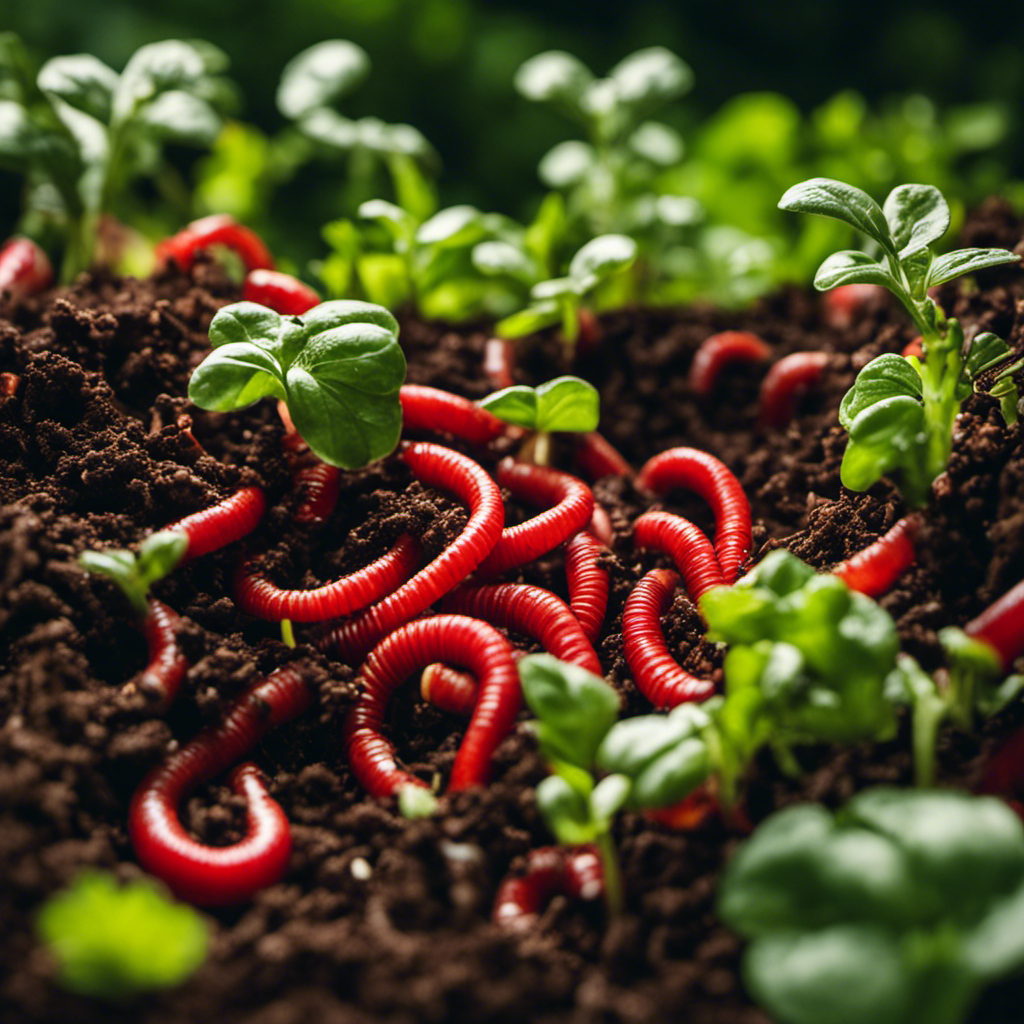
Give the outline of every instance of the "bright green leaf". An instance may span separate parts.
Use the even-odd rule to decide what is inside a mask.
[[[893,189],[885,201],[883,210],[901,261],[925,249],[944,235],[950,225],[950,212],[948,204],[938,189],[931,185],[903,184]]]
[[[335,39],[317,43],[292,58],[283,70],[277,93],[277,106],[285,117],[297,119],[318,107],[326,106],[355,88],[369,73],[370,62],[365,50],[348,40]]]
[[[872,198],[860,189],[829,178],[813,178],[789,188],[777,205],[780,209],[798,212],[813,213],[843,221],[876,241],[885,249],[895,254],[896,250],[887,222],[882,210]]]
[[[865,253],[855,250],[844,250],[829,256],[821,265],[816,274],[814,281],[815,288],[821,291],[827,291],[840,286],[856,283],[880,285],[884,287],[891,287],[894,279],[886,264],[882,263]]]

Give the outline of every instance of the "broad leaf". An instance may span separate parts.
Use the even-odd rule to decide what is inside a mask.
[[[585,282],[592,278],[603,279],[627,268],[636,260],[638,250],[636,242],[626,235],[608,234],[593,239],[582,247],[574,256],[569,267],[569,277],[578,282]]]
[[[483,215],[477,208],[467,205],[460,205],[443,209],[421,225],[416,234],[416,240],[418,244],[427,246],[440,244],[455,245],[467,244],[485,234]]]
[[[905,184],[893,189],[885,201],[883,210],[901,261],[925,249],[944,235],[950,225],[950,210],[942,194],[933,185]]]
[[[819,267],[814,280],[814,287],[821,291],[827,291],[839,286],[857,283],[880,285],[887,288],[893,285],[893,277],[886,264],[858,250],[844,250],[831,255]]]
[[[1020,257],[1008,250],[995,248],[968,248],[951,252],[936,258],[932,264],[928,277],[928,286],[932,287],[968,273],[972,273],[991,267],[1020,262]]]
[[[153,99],[161,92],[176,89],[187,89],[197,83],[206,73],[206,65],[202,54],[191,44],[176,40],[168,40],[143,46],[131,56],[118,81],[112,100],[112,117],[115,122],[123,121],[134,114],[138,106]]]
[[[674,99],[689,90],[693,83],[693,74],[688,65],[672,52],[661,46],[652,46],[635,52],[626,57],[609,72],[608,78],[614,85],[619,101],[631,105],[648,105]]]
[[[589,802],[589,808],[591,816],[595,821],[605,824],[611,821],[615,814],[624,807],[630,794],[631,784],[629,779],[622,775],[614,774],[606,777],[597,784],[591,794]]]
[[[563,51],[546,51],[531,58],[522,64],[515,74],[514,85],[518,92],[526,98],[533,101],[562,103],[572,107],[577,106],[584,92],[593,79],[593,75],[577,58]]]
[[[886,353],[869,362],[860,372],[853,386],[844,397],[839,410],[839,423],[849,431],[855,418],[865,410],[880,401],[897,396],[903,396],[918,399],[922,398],[923,388],[920,375],[905,357],[892,353]]]
[[[975,336],[970,345],[965,365],[965,369],[970,380],[974,381],[983,373],[997,366],[1006,360],[1012,354],[1008,344],[992,332],[982,332]]]
[[[595,164],[597,158],[594,149],[587,143],[577,140],[567,140],[556,145],[542,158],[538,166],[538,175],[544,184],[553,189],[567,189],[578,184]]]
[[[592,819],[588,803],[578,791],[556,774],[543,779],[536,789],[536,798],[538,807],[550,829],[560,843],[571,845],[589,842],[596,838],[597,831]]]
[[[118,82],[118,74],[97,58],[87,54],[56,57],[46,62],[40,70],[36,83],[43,92],[59,97],[72,106],[103,122],[107,122],[110,117],[113,92]]]
[[[169,90],[158,95],[154,100],[143,107],[138,120],[161,137],[178,142],[196,145],[210,145],[216,140],[223,123],[219,114],[204,100],[182,90]]]
[[[856,187],[829,178],[813,178],[792,187],[784,194],[778,205],[780,209],[798,212],[814,213],[843,221],[876,241],[886,250],[894,254],[896,249],[883,211],[869,195]]]
[[[599,393],[594,386],[578,377],[564,376],[547,382],[536,389],[537,409],[536,429],[542,431],[587,432],[596,430],[599,422]]]
[[[327,106],[356,87],[369,74],[370,62],[365,50],[351,42],[338,39],[320,42],[296,55],[284,68],[277,92],[277,107],[286,118],[299,119],[317,107]]]
[[[495,240],[479,243],[472,249],[471,258],[474,267],[482,273],[491,276],[509,276],[521,281],[528,282],[537,276],[538,268],[523,250],[510,242]]]
[[[274,355],[263,347],[242,342],[222,344],[209,354],[192,374],[189,383],[189,399],[199,407],[213,411],[226,412],[246,407],[265,397],[286,398],[282,367]]]

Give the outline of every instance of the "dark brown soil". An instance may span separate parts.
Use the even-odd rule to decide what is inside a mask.
[[[545,772],[522,729],[500,747],[490,788],[454,796],[437,819],[408,823],[388,804],[366,798],[349,773],[339,734],[356,673],[305,644],[290,652],[269,626],[236,611],[230,579],[240,552],[231,548],[175,571],[155,592],[184,617],[178,640],[194,664],[173,709],[162,717],[122,687],[144,667],[146,645],[114,587],[76,567],[86,548],[123,546],[252,482],[266,487],[272,509],[248,546],[272,551],[272,575],[283,584],[310,586],[364,564],[403,530],[413,530],[434,553],[462,528],[466,514],[445,496],[423,489],[394,458],[348,478],[336,515],[325,527],[300,530],[289,521],[296,500],[272,402],[232,415],[203,414],[184,399],[189,372],[205,354],[205,330],[214,311],[238,293],[212,264],[200,263],[191,280],[173,276],[142,282],[97,279],[0,313],[0,370],[21,376],[18,395],[0,399],[0,915],[3,942],[0,1020],[25,1024],[129,1021],[150,1024],[500,1021],[749,1024],[767,1019],[749,1004],[738,978],[739,943],[713,915],[716,878],[741,836],[715,820],[683,833],[626,814],[618,831],[630,912],[608,930],[598,909],[555,900],[534,931],[511,936],[489,922],[496,887],[527,851],[551,841],[534,805],[533,787]],[[603,345],[576,368],[601,387],[604,432],[635,465],[669,446],[686,443],[716,453],[738,474],[753,503],[756,557],[780,544],[824,569],[869,544],[905,511],[884,483],[863,496],[844,491],[837,475],[844,439],[835,412],[857,369],[878,352],[900,350],[912,333],[897,311],[881,300],[848,332],[823,327],[817,297],[792,290],[739,315],[710,310],[634,311],[606,317]],[[241,908],[207,914],[213,937],[208,962],[185,985],[115,1010],[62,992],[53,982],[53,965],[33,937],[32,918],[43,900],[88,865],[138,876],[126,830],[127,802],[146,769],[212,719],[257,676],[289,661],[299,662],[320,695],[306,716],[274,732],[255,752],[292,824],[294,849],[288,876]],[[919,562],[882,602],[896,620],[906,649],[932,667],[939,661],[935,629],[967,620],[1024,576],[1024,449],[1021,428],[1002,427],[995,401],[977,396],[966,402],[952,463],[927,512]],[[828,374],[789,430],[764,432],[755,425],[761,368],[726,372],[712,402],[696,400],[685,379],[694,350],[712,329],[754,329],[780,354],[813,347],[833,354]],[[750,782],[749,809],[755,821],[787,803],[814,798],[835,806],[864,785],[910,778],[905,741],[883,747],[806,751],[804,780],[784,780],[766,759]],[[622,479],[606,478],[594,487],[616,527],[612,603],[599,653],[630,714],[647,710],[622,660],[619,621],[626,594],[655,557],[633,553],[629,525],[647,503]],[[485,335],[408,321],[402,325],[410,379],[478,397],[489,390],[479,370]],[[395,703],[392,733],[405,763],[425,774],[449,768],[462,733],[459,721],[419,704],[412,686]],[[947,286],[943,302],[965,321],[1024,344],[1024,280],[1019,270],[979,276],[979,290]],[[202,789],[181,812],[197,838],[217,845],[240,837],[244,808],[220,782]],[[988,725],[985,739],[950,736],[942,746],[942,782],[969,787],[993,742],[1024,717],[1017,710]],[[720,653],[704,639],[694,607],[681,595],[665,623],[670,642],[691,671],[719,673]],[[1017,246],[1024,230],[1003,208],[992,204],[967,226],[970,243]],[[534,383],[559,372],[557,345],[543,337],[523,351],[517,374]],[[977,1020],[1012,1020],[1024,989],[1010,984],[990,998]],[[560,555],[525,569],[521,577],[565,594]],[[701,502],[676,495],[667,505],[712,530]],[[201,450],[177,420],[186,411]]]

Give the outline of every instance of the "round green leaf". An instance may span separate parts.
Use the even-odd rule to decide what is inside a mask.
[[[483,235],[484,231],[481,211],[474,207],[466,204],[447,208],[439,212],[422,224],[417,232],[416,241],[421,245],[434,245],[439,243],[454,244],[464,244],[474,237]]]
[[[676,98],[689,90],[693,83],[693,74],[688,65],[672,52],[661,46],[653,46],[636,51],[625,58],[610,71],[608,77],[614,84],[619,100],[629,105],[650,104]]]
[[[578,140],[567,140],[556,145],[542,158],[538,166],[538,175],[545,185],[553,189],[567,189],[579,184],[596,161],[596,153],[590,145]]]
[[[564,376],[547,382],[536,389],[536,429],[542,431],[585,432],[596,430],[599,422],[599,393],[594,386],[578,377]]]
[[[883,211],[901,259],[905,259],[925,249],[944,235],[950,225],[950,212],[948,204],[938,189],[931,185],[913,184],[904,184],[893,189],[885,200]]]
[[[886,443],[897,449],[903,448],[922,428],[924,423],[924,409],[918,398],[904,395],[897,395],[876,400],[854,416],[848,428],[851,439],[861,444],[874,446]]]
[[[176,89],[190,90],[206,75],[206,64],[202,53],[192,44],[177,40],[167,40],[142,46],[132,55],[119,78],[112,97],[112,115],[115,122],[130,117],[141,103],[150,101],[160,92]]]
[[[517,91],[527,99],[539,102],[557,101],[572,105],[577,104],[586,88],[594,80],[591,72],[576,58],[567,52],[554,50],[541,53],[525,61],[515,73],[514,84]]]
[[[252,302],[240,302],[223,307],[215,314],[209,329],[210,344],[215,348],[228,344],[245,342],[264,348],[272,348],[277,344],[282,322],[280,315],[268,307]]]
[[[196,145],[210,145],[215,141],[223,125],[220,115],[205,100],[182,90],[169,90],[159,94],[153,101],[145,105],[138,119],[160,137],[178,142]]]
[[[706,781],[711,771],[711,763],[707,746],[703,739],[693,737],[683,740],[649,762],[635,780],[631,801],[638,807],[645,808],[670,806],[689,795]]]
[[[634,262],[639,251],[635,240],[624,235],[608,234],[593,239],[582,247],[574,256],[569,267],[569,278],[579,282],[595,277],[600,280],[626,268]]]
[[[299,53],[284,67],[277,93],[277,106],[285,117],[297,119],[315,108],[325,106],[349,92],[366,77],[370,69],[370,62],[365,50],[350,41],[337,39],[320,42]]]

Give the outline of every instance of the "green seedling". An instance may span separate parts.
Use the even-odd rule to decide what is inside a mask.
[[[38,933],[58,964],[58,982],[69,991],[115,1003],[125,1003],[144,992],[176,986],[194,972],[205,960],[209,933],[203,920],[192,908],[172,901],[153,881],[141,880],[122,886],[109,874],[92,871],[83,873],[70,888],[52,897],[41,909],[37,923]]]
[[[148,597],[151,586],[170,573],[178,564],[186,552],[189,541],[184,533],[167,530],[149,535],[141,544],[138,554],[125,550],[85,551],[79,557],[79,564],[90,572],[110,578],[122,591],[139,617],[144,620],[149,612]]]
[[[1024,965],[1024,825],[1000,799],[941,791],[923,792],[881,788],[860,793],[834,816],[821,806],[803,805],[782,810],[764,822],[728,865],[720,890],[719,913],[728,925],[750,941],[743,963],[746,984],[756,1000],[781,1024],[862,1024],[962,1024],[981,989]]]
[[[35,77],[20,41],[11,33],[0,34],[0,165],[25,175],[28,201],[27,220],[40,215],[61,222],[65,234],[64,281],[91,265],[97,252],[101,218],[122,208],[134,180],[148,177],[165,196],[178,197],[187,192],[163,157],[163,146],[170,142],[209,147],[222,127],[220,110],[232,101],[231,87],[219,75],[226,65],[224,54],[209,44],[171,40],[142,46],[119,74],[90,54],[49,59]]]
[[[398,444],[402,419],[399,395],[407,364],[397,340],[398,323],[384,307],[352,300],[322,303],[302,316],[282,316],[266,307],[247,301],[220,309],[209,326],[212,351],[193,373],[189,383],[189,398],[201,408],[225,412],[248,406],[265,397],[283,399],[296,429],[319,459],[346,469],[359,468],[390,453]]]
[[[552,380],[536,388],[520,385],[510,387],[494,393],[481,400],[480,405],[501,420],[532,432],[532,436],[524,449],[524,456],[541,465],[549,464],[551,432],[585,433],[596,430],[599,420],[599,394],[592,385],[578,377],[564,376]]]
[[[850,435],[841,468],[843,485],[855,490],[866,490],[884,476],[895,475],[906,500],[915,507],[926,504],[932,483],[946,468],[951,453],[953,424],[962,402],[984,377],[995,376],[995,391],[1008,422],[1015,422],[1018,397],[1012,375],[1024,365],[1024,359],[1009,365],[1010,349],[992,333],[980,334],[967,346],[958,320],[948,318],[928,293],[930,289],[967,273],[1019,261],[1019,257],[1004,249],[986,248],[961,249],[936,257],[931,248],[947,231],[950,221],[949,206],[933,186],[910,184],[893,189],[882,208],[862,190],[831,179],[814,178],[793,187],[782,197],[779,208],[823,215],[848,224],[871,239],[878,253],[847,249],[830,256],[818,270],[814,286],[825,291],[844,284],[865,283],[884,286],[900,299],[922,336],[924,361],[889,353],[867,363],[840,407],[840,421]]]

